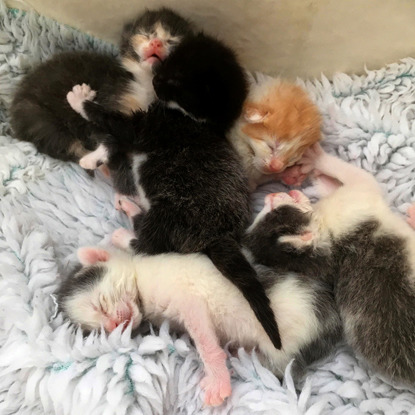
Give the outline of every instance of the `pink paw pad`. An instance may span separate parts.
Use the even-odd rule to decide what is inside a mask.
[[[305,196],[305,194],[300,191],[296,190],[292,190],[288,192],[288,193],[296,203],[301,204],[305,204],[309,203],[309,200],[307,196]]]
[[[226,398],[230,397],[232,390],[229,372],[227,371],[220,374],[208,375],[203,378],[200,384],[205,393],[204,402],[206,406],[218,406],[222,404]]]
[[[408,218],[407,219],[408,224],[414,229],[415,229],[415,204],[414,204],[410,206],[407,211]]]
[[[70,105],[74,111],[78,112],[86,118],[83,109],[83,105],[84,101],[88,100],[92,100],[96,97],[96,92],[91,89],[89,85],[84,84],[80,85],[75,85],[72,89],[72,91],[68,92],[67,96],[67,100]]]
[[[265,205],[271,209],[274,209],[281,205],[294,202],[293,201],[293,200],[289,194],[282,192],[280,192],[276,193],[268,194],[265,198]]]
[[[119,205],[121,210],[126,213],[129,218],[131,218],[141,213],[142,212],[139,206],[137,205],[125,196],[121,196],[119,199]]]
[[[97,262],[105,262],[109,260],[110,256],[109,252],[104,249],[97,248],[91,247],[83,247],[79,248],[77,254],[80,261],[83,265],[91,265]]]
[[[302,172],[302,167],[297,165],[295,166],[289,167],[282,172],[281,175],[281,179],[284,184],[291,186],[299,186],[306,179],[307,175],[307,174]]]

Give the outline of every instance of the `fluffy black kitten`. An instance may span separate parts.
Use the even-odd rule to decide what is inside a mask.
[[[255,271],[241,253],[240,240],[250,219],[249,196],[246,177],[243,175],[239,160],[224,135],[240,113],[247,93],[247,84],[244,73],[232,51],[217,40],[202,34],[185,39],[159,67],[153,83],[159,101],[154,104],[147,113],[137,113],[133,119],[127,119],[120,114],[110,114],[100,105],[91,101],[83,102],[82,89],[70,94],[72,103],[76,94],[80,104],[76,108],[98,125],[106,127],[109,132],[118,138],[109,140],[88,156],[92,168],[99,162],[105,162],[118,152],[134,152],[133,170],[143,212],[134,216],[133,221],[137,238],[130,244],[137,253],[155,254],[173,251],[183,253],[204,252],[224,275],[237,285],[249,302],[259,320],[277,348],[282,347],[274,315],[264,289],[257,279]]]
[[[152,65],[164,59],[182,39],[192,33],[192,27],[190,23],[169,9],[163,8],[155,11],[146,11],[131,23],[126,25],[122,34],[120,60],[109,56],[90,52],[70,52],[60,54],[41,64],[24,77],[17,89],[10,110],[11,122],[16,138],[34,143],[38,150],[55,158],[67,161],[77,161],[88,152],[94,150],[97,145],[96,127],[72,111],[66,99],[67,92],[76,84],[88,83],[96,92],[96,100],[110,111],[119,111],[127,115],[138,110],[146,110],[154,98]]]

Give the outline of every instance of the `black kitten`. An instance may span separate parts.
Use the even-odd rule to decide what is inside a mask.
[[[111,139],[98,147],[97,151],[87,156],[92,167],[99,162],[105,162],[118,152],[135,152],[133,171],[143,211],[139,214],[123,202],[121,207],[132,215],[137,238],[130,244],[136,252],[155,254],[172,251],[183,253],[204,252],[224,275],[236,284],[249,302],[256,315],[277,348],[282,347],[275,318],[263,286],[259,283],[255,272],[241,252],[240,240],[250,219],[249,196],[246,177],[240,173],[242,169],[239,160],[224,135],[240,113],[247,93],[247,83],[243,72],[232,51],[221,43],[202,33],[184,40],[160,66],[153,82],[158,101],[146,113],[139,113],[132,119],[127,119],[120,114],[108,114],[100,104],[83,100],[91,94],[79,88],[69,95],[72,103],[78,100],[77,110],[85,113],[90,120],[108,129],[118,140]]]
[[[122,34],[120,60],[109,56],[91,52],[70,52],[60,54],[41,64],[24,77],[17,89],[10,110],[11,122],[16,138],[34,143],[38,150],[53,157],[66,161],[78,161],[83,155],[97,148],[97,139],[96,128],[71,110],[66,98],[67,92],[76,84],[88,84],[96,93],[96,100],[110,111],[119,111],[127,115],[139,110],[146,110],[155,97],[152,84],[153,72],[153,65],[163,60],[182,39],[192,33],[192,27],[190,23],[169,9],[163,8],[155,11],[146,11],[133,22],[126,25]]]

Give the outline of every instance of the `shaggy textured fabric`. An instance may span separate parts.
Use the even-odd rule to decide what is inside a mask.
[[[77,165],[60,162],[38,153],[31,144],[17,141],[12,137],[7,118],[7,109],[15,84],[30,67],[59,51],[71,49],[89,49],[116,53],[115,48],[38,15],[9,11],[0,2],[0,276],[0,414],[7,414],[254,414],[415,414],[415,391],[383,381],[346,347],[341,347],[325,362],[310,369],[304,384],[294,386],[288,368],[283,385],[259,364],[255,356],[240,351],[239,358],[232,357],[229,362],[233,375],[233,395],[220,408],[204,408],[198,383],[202,376],[202,368],[197,353],[186,335],[180,336],[170,332],[167,325],[132,339],[128,330],[122,334],[117,329],[110,336],[100,333],[85,338],[60,315],[56,315],[53,295],[64,271],[74,260],[74,251],[80,246],[108,242],[107,236],[117,227],[128,226],[127,219],[113,208],[113,191],[109,183],[99,176],[92,181]],[[324,78],[304,84],[323,113],[327,149],[371,171],[384,186],[393,207],[403,213],[414,197],[415,171],[415,60],[407,59],[377,71],[368,71],[365,77],[350,77],[340,73],[331,84]],[[261,208],[264,193],[282,188],[277,183],[262,187],[253,197],[256,212]]]

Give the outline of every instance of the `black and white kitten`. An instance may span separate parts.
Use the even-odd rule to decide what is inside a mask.
[[[58,293],[59,308],[75,323],[80,325],[84,330],[104,329],[109,333],[121,325],[131,324],[133,331],[146,319],[158,326],[165,319],[169,319],[172,329],[187,330],[194,342],[204,366],[205,376],[200,385],[205,390],[205,405],[220,405],[231,392],[230,374],[226,364],[226,356],[222,348],[231,342],[233,348],[244,347],[248,350],[255,348],[261,361],[281,379],[289,362],[294,359],[292,370],[296,380],[303,374],[306,367],[330,354],[341,337],[341,324],[331,288],[321,281],[292,273],[279,273],[257,265],[258,276],[264,284],[273,309],[278,319],[283,346],[283,350],[276,350],[241,293],[232,283],[223,276],[206,256],[198,253],[185,255],[170,253],[153,256],[143,255],[133,255],[129,252],[92,247],[85,247],[78,250],[78,257],[82,265],[73,272],[62,284]],[[260,245],[267,241],[261,241],[261,235],[256,235]]]
[[[415,232],[401,217],[391,211],[384,199],[380,187],[373,176],[363,170],[325,153],[318,144],[306,153],[303,164],[316,169],[324,175],[317,178],[317,185],[327,196],[314,205],[301,192],[279,193],[267,196],[264,210],[258,217],[266,216],[266,227],[259,223],[257,230],[269,243],[259,247],[256,234],[249,235],[247,243],[257,261],[277,267],[281,271],[300,271],[308,276],[323,277],[329,283],[333,284],[336,303],[343,323],[346,341],[375,369],[394,380],[415,383]]]
[[[147,113],[138,113],[132,118],[127,118],[121,114],[108,113],[105,108],[97,103],[86,99],[94,96],[93,92],[78,86],[68,94],[68,99],[76,110],[117,138],[110,138],[95,151],[82,159],[89,162],[88,168],[95,168],[97,164],[111,160],[112,154],[122,152],[135,152],[133,159],[133,172],[140,199],[141,212],[130,207],[128,201],[122,201],[121,208],[132,215],[136,236],[131,245],[136,253],[158,254],[171,251],[180,253],[205,252],[219,270],[241,290],[276,347],[282,347],[274,315],[264,289],[256,277],[256,273],[241,252],[240,241],[250,219],[249,195],[246,178],[242,171],[239,160],[226,138],[225,134],[239,115],[247,92],[247,83],[244,72],[232,51],[217,40],[203,34],[185,38],[158,68],[153,83],[158,100],[149,109]]]
[[[129,116],[136,110],[146,110],[155,97],[152,84],[153,72],[153,65],[164,59],[182,39],[192,33],[192,25],[167,7],[153,11],[146,11],[136,19],[124,27],[120,48],[120,59],[96,53],[79,51],[62,53],[41,64],[24,77],[17,89],[10,109],[11,123],[16,138],[34,143],[39,151],[61,160],[78,162],[81,157],[97,147],[97,132],[93,125],[72,111],[66,99],[67,92],[76,84],[87,83],[96,91],[96,100],[110,111],[119,111]]]

